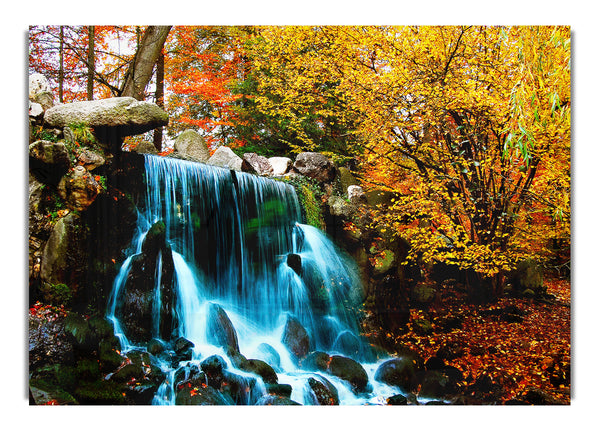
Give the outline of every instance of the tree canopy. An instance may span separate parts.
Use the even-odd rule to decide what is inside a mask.
[[[364,187],[389,191],[395,197],[385,211],[379,211],[373,222],[410,243],[409,260],[427,263],[443,262],[473,271],[483,278],[493,278],[514,267],[519,260],[529,256],[551,258],[554,246],[570,244],[570,31],[568,27],[411,26],[329,26],[209,27],[172,27],[165,42],[165,108],[172,118],[168,130],[171,137],[189,127],[196,128],[214,149],[220,145],[245,148],[267,155],[319,150],[341,163],[351,160]],[[85,99],[85,79],[90,67],[94,67],[95,98],[120,95],[146,28],[95,26],[95,65],[88,64],[89,32],[83,27],[32,27],[30,33],[30,70],[46,74],[54,82],[65,81],[64,101]],[[147,90],[138,97],[153,97]],[[119,44],[129,46],[120,53]]]

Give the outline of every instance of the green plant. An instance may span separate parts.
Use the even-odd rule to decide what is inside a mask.
[[[95,136],[90,126],[84,123],[73,123],[68,126],[71,131],[72,131],[75,142],[85,146],[94,144],[96,141]]]
[[[323,193],[318,185],[314,181],[306,177],[301,176],[297,177],[283,179],[285,182],[291,185],[295,188],[305,219],[306,223],[317,228],[322,229],[324,225],[321,209],[320,201],[323,195]]]
[[[73,297],[73,293],[71,289],[66,284],[58,283],[60,284],[43,283],[40,289],[45,301],[56,306],[61,305],[69,305]]]
[[[56,134],[52,131],[47,129],[45,129],[41,126],[35,126],[32,130],[32,136],[34,141],[43,140],[53,142],[57,142],[58,138]]]

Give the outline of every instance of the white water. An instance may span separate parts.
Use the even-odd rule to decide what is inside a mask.
[[[334,353],[333,347],[338,335],[345,331],[358,337],[357,307],[361,289],[354,263],[336,248],[324,233],[313,227],[301,223],[301,212],[294,189],[284,183],[247,174],[174,159],[146,156],[146,200],[141,209],[137,236],[133,239],[130,255],[124,262],[114,282],[108,313],[124,351],[146,346],[130,343],[118,315],[118,304],[126,286],[133,256],[140,253],[145,235],[154,222],[161,220],[165,223],[167,240],[171,247],[174,267],[175,311],[178,325],[174,337],[181,336],[194,343],[192,363],[217,353],[228,363],[228,370],[241,376],[258,377],[236,369],[222,348],[211,344],[207,335],[207,310],[210,303],[220,304],[235,328],[241,353],[249,359],[254,358],[270,363],[278,375],[278,383],[292,385],[291,399],[302,404],[314,404],[307,387],[307,379],[316,375],[325,378],[337,388],[341,404],[379,403],[382,397],[398,393],[372,379],[377,364],[363,364],[369,375],[374,392],[358,395],[352,391],[348,383],[334,376],[300,370],[281,340],[287,314],[297,318],[308,332],[312,341],[311,349]],[[159,253],[156,267],[152,330],[152,336],[158,339],[161,315],[161,273],[165,257]],[[174,371],[165,362],[161,366],[167,373],[167,378],[154,397],[154,404],[174,404]],[[291,253],[299,255],[302,263],[302,276],[287,265],[287,256]],[[258,383],[246,401],[253,402],[266,390],[259,377]],[[279,356],[278,364],[259,347],[267,343]]]

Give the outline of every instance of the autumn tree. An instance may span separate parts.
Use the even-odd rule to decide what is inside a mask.
[[[473,286],[499,288],[503,273],[513,268],[518,261],[527,256],[545,257],[551,239],[568,241],[570,220],[570,29],[563,27],[285,27],[263,29],[265,56],[256,58],[255,67],[263,72],[257,100],[264,111],[286,119],[300,137],[309,106],[342,122],[356,122],[351,135],[359,144],[364,185],[394,192],[395,199],[385,212],[380,212],[374,223],[411,242],[409,259],[428,265],[437,262],[452,264],[475,275]],[[307,134],[303,134],[303,148],[313,148],[317,143]],[[333,94],[341,103],[328,110],[327,97]]]
[[[165,72],[166,90],[169,94],[167,104],[171,118],[170,133],[174,135],[188,128],[193,128],[203,135],[210,146],[227,145],[234,148],[246,144],[245,140],[240,138],[236,130],[245,123],[239,115],[239,104],[244,95],[234,90],[237,83],[244,80],[243,49],[246,28],[213,26],[184,26],[175,28],[167,44],[165,63]]]
[[[161,55],[163,47],[172,26],[148,26],[145,30],[142,38],[137,48],[134,56],[125,75],[120,94],[122,96],[130,96],[140,100],[144,100],[146,96],[145,92],[146,88],[152,77],[156,63]]]
[[[58,89],[59,101],[68,102],[88,99],[88,94],[95,94],[98,99],[120,95],[125,73],[135,53],[135,28],[125,26],[93,26],[93,34],[87,26],[31,26],[29,30],[29,73],[40,73],[46,76],[52,85]]]

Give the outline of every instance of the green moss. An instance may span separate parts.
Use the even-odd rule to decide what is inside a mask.
[[[43,283],[40,287],[40,291],[43,296],[45,302],[49,303],[53,305],[62,305],[69,306],[73,298],[73,291],[65,284],[59,284]]]
[[[93,382],[83,382],[74,392],[74,394],[81,404],[100,405],[106,405],[125,404],[126,402],[124,392],[123,394],[120,386],[108,381],[95,381]]]
[[[324,228],[324,222],[321,207],[320,200],[323,195],[323,193],[317,184],[309,178],[303,177],[296,177],[283,180],[287,183],[291,185],[295,188],[305,219],[306,223],[317,228],[322,229]]]

